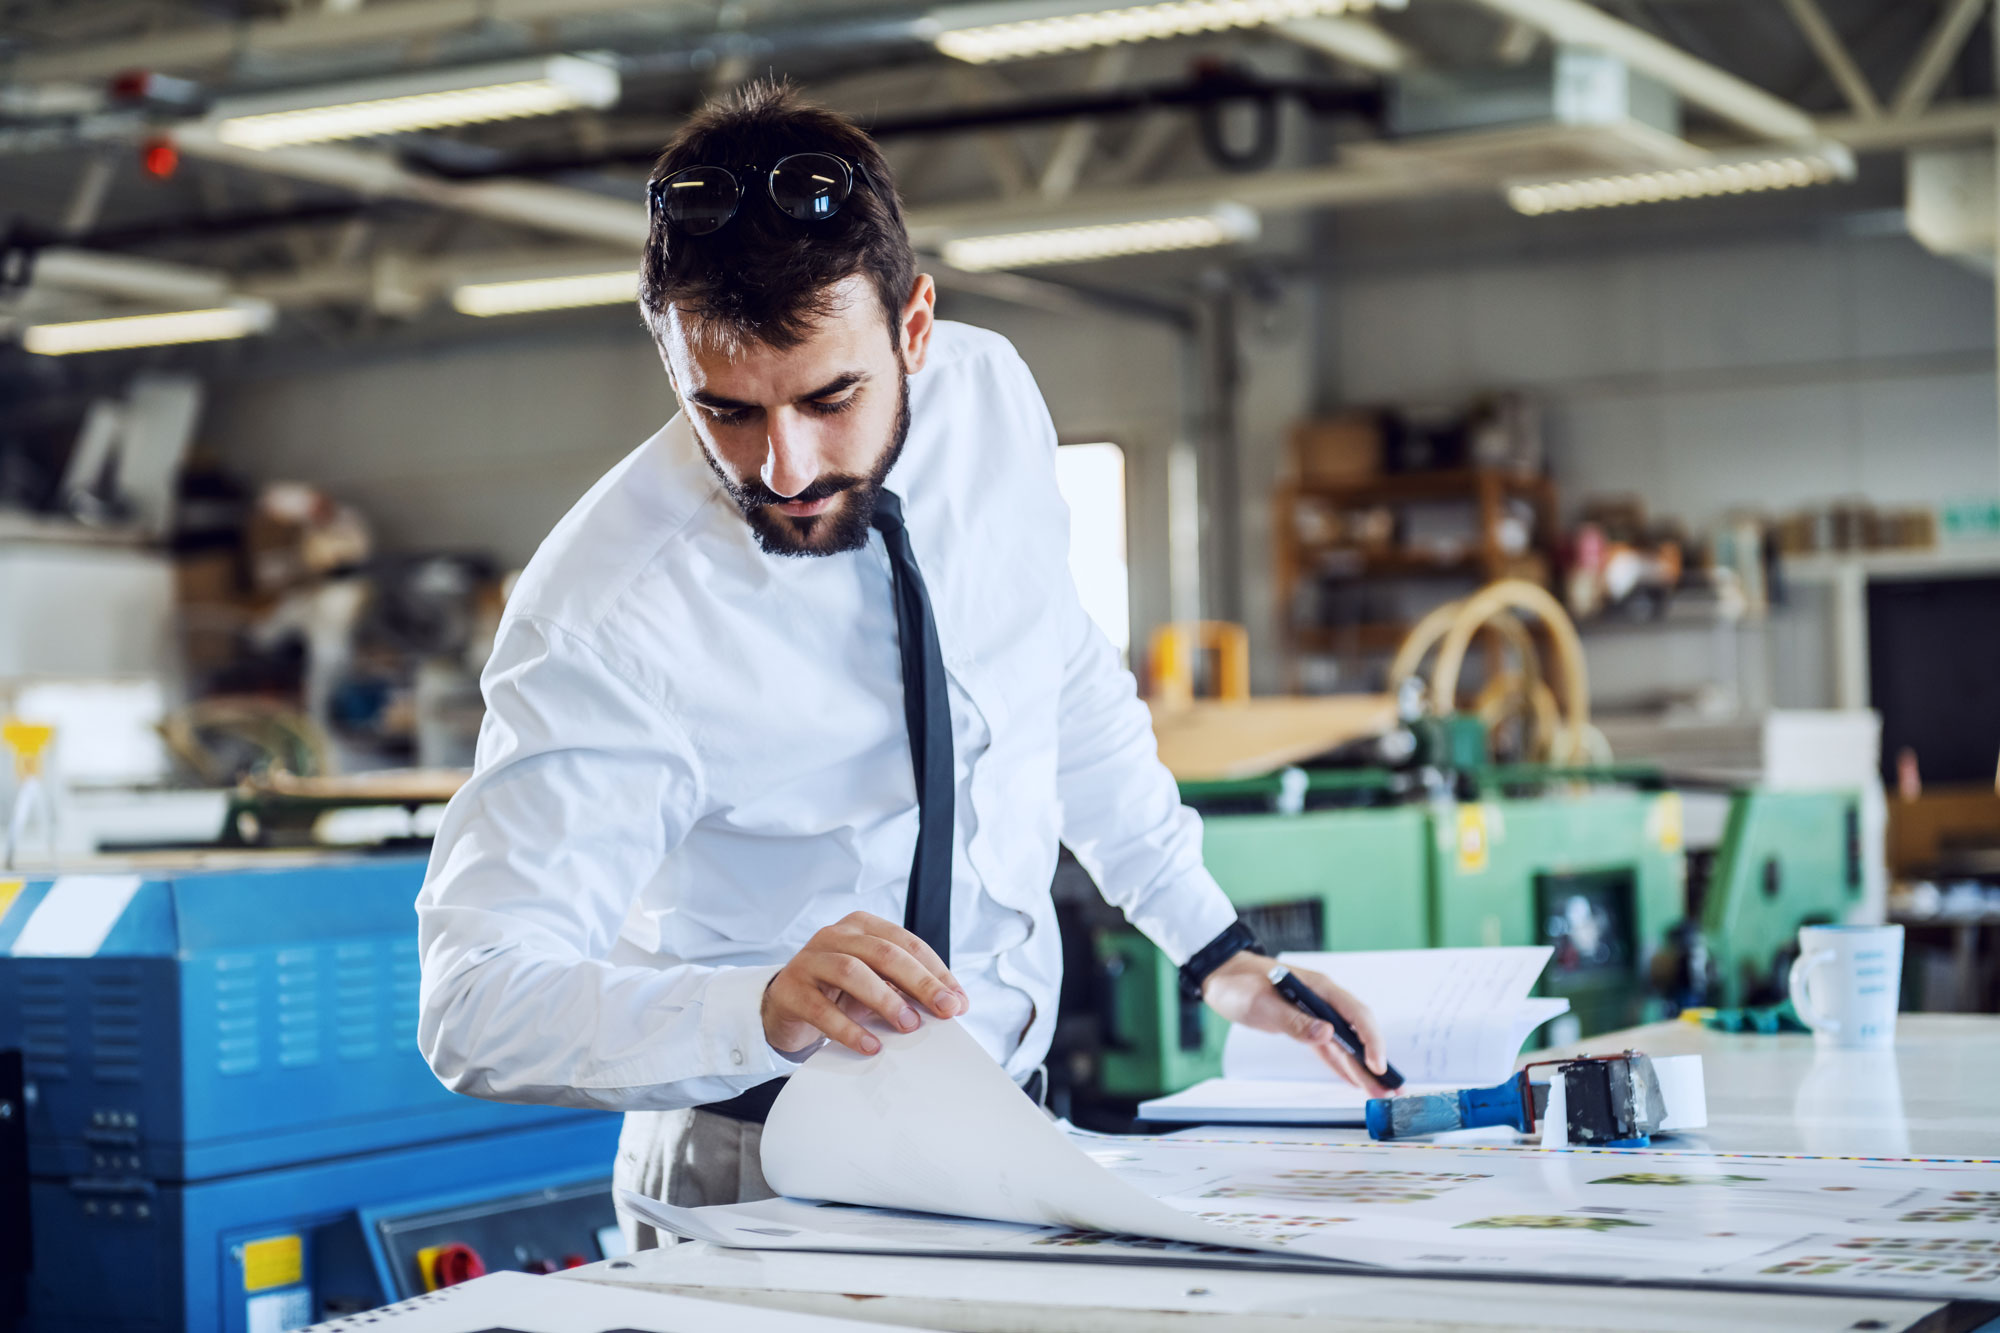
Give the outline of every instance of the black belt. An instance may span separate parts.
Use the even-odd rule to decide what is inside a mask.
[[[778,1095],[783,1090],[787,1079],[777,1078],[749,1089],[728,1100],[702,1106],[697,1109],[742,1122],[761,1124],[765,1122]]]
[[[783,1089],[787,1078],[778,1078],[752,1088],[725,1101],[704,1105],[697,1109],[741,1122],[760,1124],[765,1122],[777,1097]],[[1045,1068],[1038,1066],[1020,1086],[1023,1093],[1038,1105],[1043,1105],[1045,1098]]]

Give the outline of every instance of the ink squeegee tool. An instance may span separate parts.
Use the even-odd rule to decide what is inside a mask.
[[[1370,1138],[1382,1140],[1408,1139],[1468,1128],[1507,1126],[1525,1134],[1544,1129],[1545,1141],[1586,1146],[1643,1147],[1662,1129],[1698,1128],[1707,1121],[1697,1057],[1673,1057],[1676,1076],[1672,1109],[1653,1059],[1630,1050],[1615,1055],[1533,1063],[1498,1085],[1447,1093],[1368,1101],[1365,1115]],[[1537,1069],[1550,1070],[1548,1081],[1536,1082],[1530,1076]],[[1689,1060],[1697,1062],[1691,1072],[1683,1067]],[[1556,1117],[1557,1124],[1544,1124],[1546,1117]]]
[[[1525,1134],[1531,1131],[1535,1117],[1534,1094],[1538,1086],[1530,1084],[1524,1071],[1493,1087],[1465,1089],[1454,1092],[1368,1100],[1365,1110],[1366,1127],[1372,1140],[1396,1140],[1421,1137],[1468,1128],[1507,1125]],[[1546,1085],[1539,1085],[1539,1090],[1546,1098]]]

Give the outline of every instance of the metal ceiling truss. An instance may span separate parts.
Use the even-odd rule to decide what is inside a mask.
[[[1128,84],[1133,49],[1116,46],[1065,66],[1076,76],[1069,92],[1027,91],[998,68],[936,65],[962,106],[923,110],[941,84],[937,77],[895,80],[917,109],[869,116],[884,139],[920,142],[971,135],[988,165],[990,198],[911,204],[912,237],[927,248],[969,228],[1052,225],[1058,220],[1143,215],[1211,205],[1220,197],[1272,212],[1494,190],[1507,176],[1558,170],[1623,170],[1697,151],[1645,127],[1545,127],[1347,144],[1341,162],[1153,179],[1199,117],[1232,102],[1296,99],[1313,112],[1380,119],[1383,93],[1373,85],[1223,74],[1176,84]],[[449,278],[518,257],[504,250],[442,260],[396,251],[365,257],[397,237],[396,209],[405,205],[499,224],[502,234],[557,235],[587,248],[555,256],[557,265],[635,255],[648,226],[632,182],[654,152],[625,147],[600,124],[589,151],[538,154],[475,148],[458,164],[418,148],[408,161],[372,148],[318,144],[258,151],[225,142],[200,122],[172,129],[178,149],[195,162],[341,190],[349,200],[229,215],[174,230],[175,236],[249,237],[287,226],[310,228],[314,239],[291,245],[293,269],[224,286],[284,303],[360,302],[380,311],[411,313],[435,298]],[[1849,115],[1816,118],[1787,100],[1581,0],[1468,0],[1505,21],[1514,46],[1523,32],[1610,52],[1760,145],[1833,140],[1863,151],[1992,136],[2000,117],[1995,101],[1932,104],[1988,0],[1943,0],[1936,22],[1885,106],[1816,0],[1780,0],[1848,105]],[[716,4],[635,5],[629,0],[403,0],[49,51],[23,51],[4,70],[15,86],[101,77],[135,62],[182,70],[229,68],[331,48],[392,47],[502,27],[523,50],[559,39],[564,24],[639,14],[715,47],[696,30],[715,21]],[[1288,41],[1375,74],[1417,66],[1421,54],[1371,21],[1345,17],[1293,21],[1274,30]],[[52,267],[45,250],[38,284],[104,296],[126,272],[128,298],[156,300],[166,271],[119,270],[121,257],[70,249]],[[1101,299],[1036,277],[942,273],[964,289],[1051,308]],[[105,188],[86,166],[68,210],[67,230],[87,234]],[[536,174],[623,169],[604,192],[529,178]],[[859,37],[877,44],[909,35],[911,20],[858,17]],[[143,245],[169,237],[133,228],[96,234],[101,246]],[[1106,140],[1099,127],[1111,117],[1129,122],[1122,140]],[[738,15],[778,15],[776,3],[736,5]],[[652,59],[656,71],[687,62],[685,50]],[[210,283],[215,272],[179,269],[179,278]],[[746,28],[724,37],[745,44],[756,36]],[[905,187],[929,173],[905,171]]]
[[[1878,119],[1882,113],[1881,104],[1868,80],[1854,61],[1845,44],[1826,17],[1817,0],[1784,0],[1784,4],[1854,114],[1864,119]]]

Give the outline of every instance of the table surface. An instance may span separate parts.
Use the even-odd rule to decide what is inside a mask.
[[[1899,1016],[1895,1048],[1877,1052],[1823,1049],[1807,1034],[1729,1034],[1682,1022],[1660,1023],[1597,1037],[1529,1057],[1615,1051],[1628,1046],[1652,1055],[1701,1054],[1710,1119],[1706,1130],[1657,1141],[1656,1147],[1826,1155],[2000,1158],[2000,1017],[1957,1014],[1907,1014]]]
[[[1044,1262],[752,1252],[684,1244],[571,1271],[573,1279],[967,1333],[1122,1333],[1138,1329],[1321,1330],[1600,1330],[1639,1333],[1731,1328],[1781,1330],[1964,1329],[1990,1318],[1938,1302],[1859,1297],[1610,1287],[1531,1281],[1508,1282]],[[1726,1034],[1679,1022],[1650,1025],[1555,1049],[1554,1054],[1604,1053],[1629,1047],[1657,1055],[1700,1053],[1704,1058],[1710,1127],[1655,1145],[1697,1151],[1796,1152],[1827,1155],[2000,1157],[2000,1116],[1991,1111],[2000,1088],[2000,1018],[1966,1015],[1903,1015],[1893,1051],[1821,1051],[1810,1036]],[[1356,1137],[1358,1132],[1314,1129],[1285,1134],[1322,1141]]]

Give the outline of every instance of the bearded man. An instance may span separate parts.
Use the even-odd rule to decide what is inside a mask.
[[[683,411],[606,475],[551,532],[515,587],[482,686],[487,708],[472,778],[448,807],[418,904],[423,962],[420,1045],[441,1081],[472,1096],[626,1111],[615,1175],[620,1185],[685,1207],[770,1197],[757,1160],[761,1125],[787,1073],[827,1040],[873,1055],[871,1025],[958,1021],[1033,1096],[1056,1019],[1062,953],[1049,889],[1061,842],[1070,846],[1110,900],[1181,967],[1183,984],[1226,1018],[1310,1042],[1339,1073],[1372,1089],[1385,1057],[1367,1009],[1322,977],[1298,973],[1356,1024],[1366,1043],[1366,1068],[1265,981],[1270,964],[1202,864],[1200,825],[1158,759],[1146,707],[1072,586],[1051,419],[1025,363],[1000,335],[934,318],[934,280],[918,271],[887,162],[863,131],[778,85],[758,84],[698,112],[665,151],[654,173],[639,302]],[[627,1217],[636,1244],[658,1240]]]

